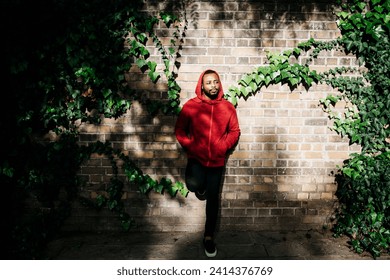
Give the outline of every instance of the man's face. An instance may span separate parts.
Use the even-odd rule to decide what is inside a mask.
[[[213,73],[209,73],[211,74],[205,74],[203,77],[203,82],[202,84],[203,88],[203,92],[206,97],[206,98],[213,99],[217,98],[219,92],[220,86],[220,82],[217,74]]]

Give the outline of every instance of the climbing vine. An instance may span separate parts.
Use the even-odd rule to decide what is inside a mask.
[[[9,246],[2,251],[9,258],[37,258],[47,239],[55,233],[72,210],[72,201],[79,198],[78,191],[83,183],[78,174],[80,166],[94,154],[105,155],[111,162],[113,175],[103,195],[99,196],[96,201],[82,201],[100,207],[105,207],[117,213],[123,228],[128,230],[131,225],[131,218],[126,212],[121,199],[125,182],[118,175],[119,161],[129,183],[134,184],[144,195],[150,191],[166,192],[175,197],[177,193],[186,197],[188,192],[182,183],[176,183],[166,178],[155,180],[140,170],[132,160],[121,151],[113,149],[110,143],[95,142],[85,147],[78,142],[80,124],[99,124],[103,118],[119,118],[125,114],[135,100],[139,100],[149,107],[151,113],[176,114],[179,110],[179,94],[180,88],[176,82],[176,59],[180,54],[182,40],[188,25],[179,23],[180,14],[163,11],[152,16],[143,10],[143,1],[110,1],[102,0],[82,1],[40,0],[31,2],[22,0],[9,4],[1,19],[1,31],[7,39],[4,44],[3,64],[6,68],[3,87],[5,94],[2,104],[4,117],[0,121],[1,131],[7,136],[1,148],[0,177],[7,197],[5,207],[10,210],[5,223],[5,232],[10,233],[5,243]],[[126,78],[126,74],[132,66],[139,67],[155,84],[159,78],[165,78],[168,86],[166,102],[150,100],[141,92],[137,91]],[[164,46],[155,31],[156,26],[161,24],[171,33],[170,46]],[[160,58],[152,58],[148,49],[150,40],[158,51]],[[24,211],[26,202],[35,204],[33,212]],[[165,68],[161,74],[157,70],[157,64],[162,62]],[[20,21],[15,25],[15,17]]]
[[[162,59],[164,67],[163,74],[166,78],[168,87],[167,94],[168,102],[165,103],[160,100],[155,100],[151,101],[140,98],[147,107],[151,114],[157,114],[160,110],[165,114],[177,114],[180,110],[180,87],[176,81],[178,66],[177,58],[180,56],[183,41],[187,28],[188,23],[184,12],[182,16],[184,19],[184,24],[182,28],[180,20],[177,16],[170,13],[160,12],[160,20],[163,21],[167,28],[173,27],[174,31],[170,40],[170,45],[168,48],[163,45],[160,39],[154,31],[155,25],[159,22],[159,18],[153,18],[144,25],[131,27],[131,32],[134,37],[127,40],[131,47],[130,54],[136,58],[136,64],[143,73],[147,72],[152,82],[155,83],[161,78],[162,74],[157,72],[157,62],[149,60],[150,53],[147,47],[147,40],[151,38]]]
[[[334,124],[331,128],[342,137],[348,137],[350,145],[355,144],[361,146],[361,152],[353,154],[346,160],[336,176],[338,187],[337,194],[340,204],[336,216],[337,220],[334,228],[335,236],[348,235],[351,239],[352,247],[359,253],[366,251],[377,257],[383,252],[389,252],[390,242],[390,98],[390,2],[385,0],[353,0],[351,1],[339,1],[338,23],[342,36],[334,41],[323,42],[312,39],[302,43],[292,50],[285,51],[280,54],[267,54],[268,65],[259,67],[252,72],[245,75],[239,80],[238,85],[230,88],[225,97],[236,106],[239,98],[246,98],[259,92],[264,87],[274,84],[288,85],[292,91],[300,84],[307,89],[314,83],[325,83],[338,90],[338,94],[330,94],[319,102]],[[310,62],[316,59],[321,52],[332,50],[343,51],[347,54],[355,55],[362,67],[338,67],[322,73],[310,69]],[[347,104],[343,113],[335,110],[336,104],[343,101]],[[303,54],[307,55],[302,64],[294,62]]]
[[[253,72],[245,75],[238,81],[238,86],[231,86],[225,96],[225,98],[230,101],[233,105],[237,106],[239,97],[246,99],[250,96],[255,94],[260,91],[262,87],[266,87],[273,84],[277,84],[288,85],[291,90],[293,90],[299,85],[304,85],[307,89],[314,83],[319,82],[320,76],[316,71],[309,69],[308,65],[302,65],[298,63],[291,63],[290,60],[293,57],[298,58],[303,50],[303,44],[291,50],[287,50],[280,54],[274,53],[267,53],[267,59],[270,65],[257,67]]]
[[[188,191],[182,182],[177,182],[173,183],[170,179],[164,178],[160,180],[155,180],[145,173],[126,155],[120,150],[112,148],[109,142],[103,143],[98,141],[87,147],[82,147],[82,154],[84,154],[86,158],[90,158],[92,154],[104,155],[110,160],[112,168],[112,176],[104,194],[98,194],[95,204],[88,201],[83,202],[89,205],[94,205],[98,208],[106,207],[110,210],[116,212],[124,230],[129,230],[133,224],[132,216],[131,218],[125,210],[122,198],[123,194],[124,182],[119,177],[119,172],[118,161],[121,161],[121,167],[130,184],[135,185],[142,194],[146,194],[151,191],[154,191],[161,194],[166,190],[173,198],[179,193],[185,197],[188,195]]]
[[[350,158],[344,162],[337,177],[339,186],[337,193],[341,206],[337,213],[337,223],[334,230],[337,235],[348,235],[351,239],[353,247],[359,253],[366,251],[377,257],[383,252],[389,252],[390,244],[390,179],[389,175],[390,167],[390,70],[390,2],[381,0],[361,1],[356,0],[341,4],[342,10],[339,14],[339,25],[342,35],[339,41],[347,53],[354,54],[365,69],[356,77],[342,77],[331,72],[325,77],[328,84],[337,89],[342,93],[340,97],[330,95],[324,102],[324,108],[329,114],[330,118],[334,120],[334,130],[343,136],[347,136],[351,144],[358,144],[361,148],[361,152],[352,154]],[[333,113],[332,105],[337,103],[340,98],[346,100],[352,104],[346,111],[343,116]],[[331,100],[330,107],[327,101]]]

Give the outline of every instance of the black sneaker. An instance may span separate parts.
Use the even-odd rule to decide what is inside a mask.
[[[217,250],[216,245],[213,240],[205,239],[203,239],[203,243],[205,251],[206,256],[212,258],[210,257],[215,257],[217,254]]]
[[[195,196],[200,200],[205,200],[206,198],[206,192],[204,189],[203,192],[199,191],[197,191],[195,192]]]

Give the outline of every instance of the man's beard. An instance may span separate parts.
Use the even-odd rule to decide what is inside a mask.
[[[216,91],[216,93],[214,94],[210,93],[215,90],[208,90],[210,91],[203,90],[204,94],[209,98],[212,100],[213,100],[217,99],[219,91],[219,88],[215,89]]]

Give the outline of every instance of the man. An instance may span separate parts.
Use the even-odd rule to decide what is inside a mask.
[[[218,73],[212,70],[206,70],[200,76],[195,90],[196,96],[188,101],[183,107],[176,122],[175,133],[178,141],[187,153],[188,161],[186,169],[185,177],[187,188],[194,193],[201,200],[207,199],[206,204],[206,216],[205,229],[203,243],[205,248],[205,252],[208,257],[214,257],[217,253],[214,237],[219,209],[219,199],[224,169],[228,151],[233,148],[239,139],[240,131],[236,110],[232,104],[223,98],[224,94]]]

